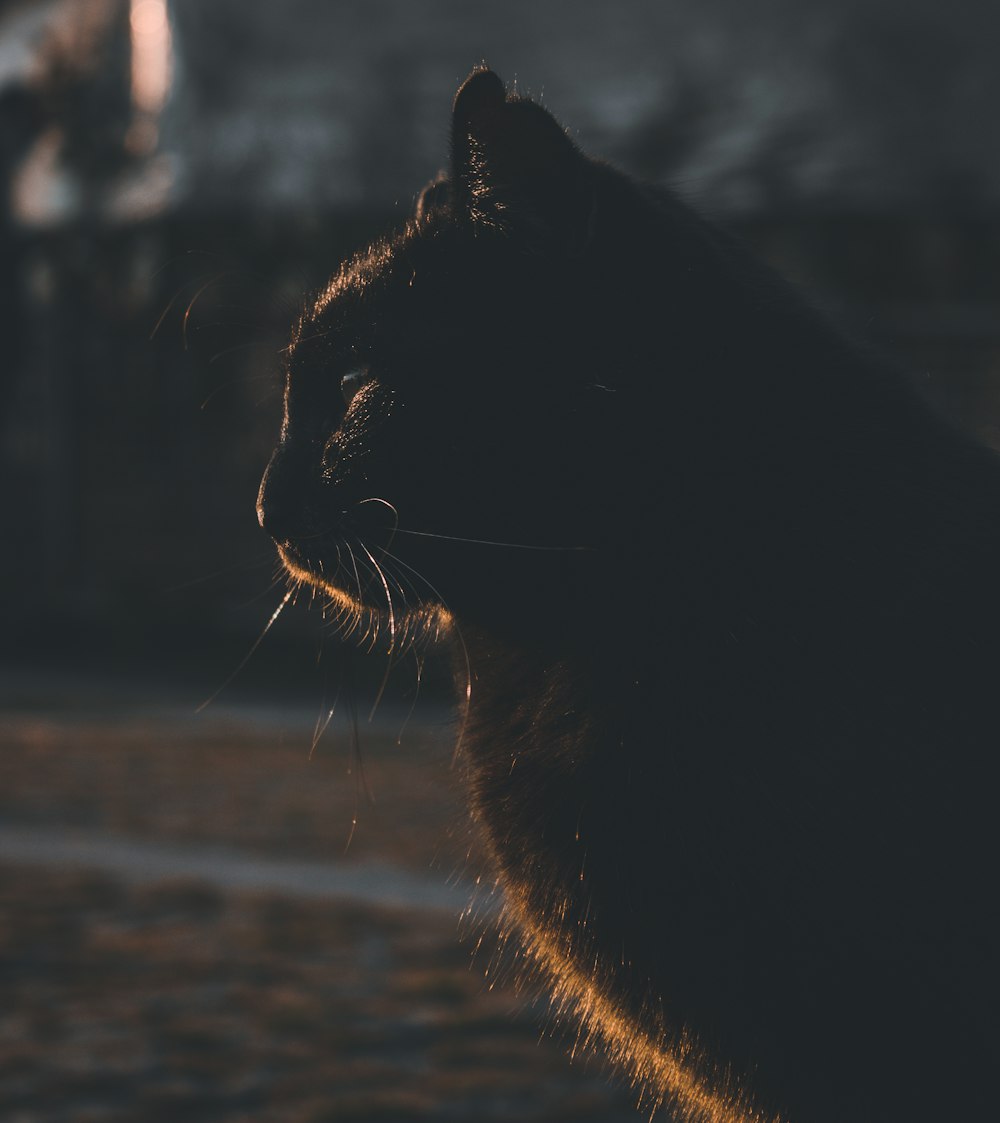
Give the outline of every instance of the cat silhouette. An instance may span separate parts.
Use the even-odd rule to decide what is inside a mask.
[[[473,815],[504,890],[506,927],[565,1015],[636,1082],[645,1105],[680,1121],[787,1120],[791,1123],[906,1123],[987,1118],[997,1107],[997,689],[1000,682],[1000,473],[994,455],[929,411],[903,375],[858,349],[739,243],[675,198],[584,156],[549,113],[478,68],[454,99],[450,170],[424,191],[406,227],[347,261],[297,323],[289,350],[284,424],[257,505],[291,575],[322,590],[345,633],[395,653],[437,640],[453,648],[461,716],[460,752]]]

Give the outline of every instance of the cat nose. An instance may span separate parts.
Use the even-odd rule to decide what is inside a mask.
[[[266,469],[259,488],[256,503],[256,509],[258,521],[261,528],[274,536],[273,528],[276,521],[281,522],[276,519],[276,506],[268,492],[268,473]]]
[[[263,475],[257,497],[256,508],[259,525],[273,538],[278,541],[284,541],[292,537],[292,506],[286,489],[280,488],[276,469],[276,461],[278,457],[277,452],[272,458]]]

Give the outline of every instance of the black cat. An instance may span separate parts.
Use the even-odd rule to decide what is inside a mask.
[[[991,1118],[997,1100],[997,688],[1000,681],[1000,472],[996,459],[925,410],[903,378],[861,355],[734,241],[676,201],[582,155],[548,113],[479,69],[455,97],[450,174],[427,189],[405,230],[347,263],[297,324],[290,349],[284,429],[259,493],[259,513],[292,575],[326,591],[347,630],[396,650],[441,635],[453,642],[465,716],[461,741],[473,808],[504,887],[508,919],[564,1010],[677,1120],[908,1123]]]

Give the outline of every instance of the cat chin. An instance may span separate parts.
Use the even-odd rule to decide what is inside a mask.
[[[370,607],[365,605],[342,589],[306,566],[294,556],[289,547],[277,542],[277,551],[286,570],[294,581],[318,589],[331,599],[333,607],[339,610],[356,613],[373,611]]]
[[[377,606],[368,604],[302,563],[292,552],[290,547],[279,543],[277,549],[282,562],[291,579],[299,585],[305,585],[320,592],[326,599],[325,610],[338,621],[338,628],[345,633],[380,631],[382,627],[381,615],[386,614]],[[387,619],[386,626],[391,626]]]
[[[294,556],[288,546],[278,543],[277,549],[282,562],[293,581],[316,589],[327,598],[324,608],[325,614],[335,625],[342,638],[353,640],[370,651],[379,648],[394,655],[417,646],[431,646],[447,638],[453,632],[454,622],[451,612],[436,603],[403,604],[389,595],[382,603],[374,604],[360,599],[306,566]]]

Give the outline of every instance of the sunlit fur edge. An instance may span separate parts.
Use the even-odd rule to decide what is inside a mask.
[[[386,614],[382,608],[364,603],[329,581],[296,563],[279,543],[278,554],[287,572],[296,581],[314,588],[328,598],[328,607],[335,616],[338,631],[344,640],[357,636],[359,644],[368,641],[368,649],[373,650],[386,630]],[[430,603],[402,608],[397,633],[391,636],[385,653],[395,655],[411,649],[419,643],[431,646],[440,642],[451,634],[454,622],[450,612],[441,605]]]
[[[512,885],[505,885],[504,938],[516,930],[526,939],[521,961],[529,974],[537,974],[549,982],[557,1017],[580,1027],[584,1046],[602,1048],[630,1077],[641,1102],[653,1115],[663,1106],[670,1108],[677,1123],[783,1123],[782,1118],[760,1112],[730,1074],[709,1062],[689,1032],[658,1036],[636,1031],[634,1022],[620,1013],[600,982],[606,974],[597,962],[592,976],[581,973],[558,947],[573,936],[557,936],[542,922],[534,921],[527,900]],[[291,578],[318,589],[328,597],[343,636],[378,637],[384,628],[384,612],[353,597],[340,588],[297,564],[279,544],[278,553]],[[391,639],[389,653],[408,648],[420,640],[436,643],[452,632],[454,621],[449,611],[440,605],[422,605],[407,612],[400,634]]]
[[[608,973],[595,961],[592,974],[584,975],[559,947],[573,937],[554,934],[544,921],[536,921],[524,895],[511,885],[505,885],[502,932],[505,941],[519,932],[521,968],[526,978],[536,976],[545,982],[552,995],[556,1020],[576,1027],[581,1046],[607,1056],[628,1075],[638,1094],[640,1108],[645,1108],[651,1117],[666,1107],[675,1123],[786,1123],[783,1118],[757,1110],[747,1092],[732,1074],[706,1056],[693,1035],[683,1030],[670,1035],[666,1030],[658,1037],[637,1030],[634,1019],[622,1015],[601,982]]]

